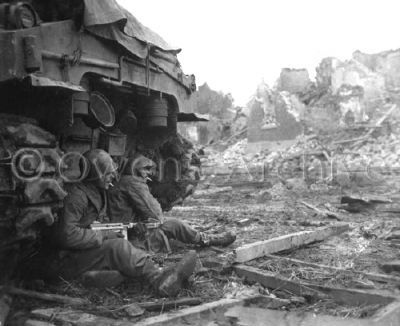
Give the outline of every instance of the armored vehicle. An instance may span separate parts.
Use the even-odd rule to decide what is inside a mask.
[[[199,177],[199,162],[191,144],[177,133],[177,123],[193,117],[184,113],[190,111],[190,96],[196,89],[195,78],[184,74],[177,59],[180,50],[169,45],[157,34],[144,26],[131,14],[113,0],[33,0],[29,1],[0,1],[0,250],[1,282],[8,277],[16,264],[28,255],[32,255],[40,239],[40,229],[53,223],[66,195],[66,184],[78,181],[83,178],[81,153],[93,148],[102,148],[109,152],[121,167],[128,157],[138,152],[154,160],[157,164],[156,176],[150,186],[153,193],[166,211],[191,193]]]

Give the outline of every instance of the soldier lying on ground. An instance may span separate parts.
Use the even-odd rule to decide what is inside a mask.
[[[147,241],[153,251],[160,251],[165,243],[164,239],[164,235],[169,239],[175,239],[187,244],[193,244],[203,246],[217,245],[226,246],[234,242],[237,237],[232,231],[214,235],[197,231],[184,222],[174,218],[167,218],[163,216],[161,207],[157,200],[152,195],[147,184],[147,181],[155,165],[153,161],[141,155],[137,155],[136,157],[130,158],[122,172],[119,182],[112,188],[108,190],[109,206],[109,215],[113,222],[120,222],[124,223],[135,222],[143,222],[144,224],[154,222],[159,222],[159,227],[150,234],[147,234]]]
[[[183,278],[188,278],[194,271],[196,260],[196,255],[193,251],[183,258],[183,262],[179,263],[177,268],[163,270],[157,267],[146,252],[135,247],[118,233],[110,231],[106,234],[88,228],[95,220],[104,223],[110,222],[106,215],[106,191],[109,187],[115,174],[113,161],[107,152],[98,149],[89,151],[84,155],[90,165],[90,171],[87,178],[83,182],[73,184],[65,200],[63,213],[53,231],[52,236],[63,257],[58,267],[57,275],[67,279],[75,278],[87,271],[98,270],[117,270],[126,277],[131,278],[142,276],[153,285],[160,295],[172,296],[177,294],[182,284]]]

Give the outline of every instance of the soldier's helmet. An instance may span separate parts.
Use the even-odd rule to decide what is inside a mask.
[[[145,168],[151,170],[156,167],[156,163],[150,159],[140,154],[138,154],[133,157],[129,158],[127,163],[123,171],[123,174],[128,175],[137,175],[139,170]]]
[[[88,169],[86,180],[101,180],[108,174],[112,174],[116,175],[117,171],[117,167],[115,163],[112,159],[110,155],[105,151],[100,149],[95,149],[85,152],[83,155],[87,161],[88,165]]]

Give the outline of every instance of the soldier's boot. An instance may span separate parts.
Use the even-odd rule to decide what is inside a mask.
[[[177,265],[162,269],[155,267],[154,263],[148,262],[142,271],[144,275],[152,285],[160,296],[167,297],[173,297],[177,295],[185,283],[193,273],[196,267],[197,255],[195,251],[191,251],[182,258],[182,259]]]
[[[208,234],[202,233],[201,236],[201,245],[204,246],[227,246],[233,243],[236,239],[236,235],[233,231],[228,231],[220,234]]]

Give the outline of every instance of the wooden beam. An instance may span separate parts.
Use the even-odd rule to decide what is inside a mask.
[[[31,312],[31,314],[37,318],[43,318],[43,319],[65,323],[76,326],[111,326],[109,325],[118,326],[133,326],[137,323],[128,322],[95,315],[83,312],[84,311],[66,309],[54,308],[49,308],[47,309],[38,309]]]
[[[24,326],[55,326],[55,324],[47,322],[37,320],[29,319],[25,321]]]
[[[234,321],[233,325],[240,325],[263,326],[267,325],[280,326],[342,326],[377,326],[373,321],[364,319],[347,318],[324,315],[317,315],[313,312],[285,311],[261,309],[253,307],[239,306],[230,308],[225,312],[223,321]],[[217,325],[215,323],[211,325]]]
[[[230,299],[225,299],[203,304],[199,306],[187,308],[176,312],[164,314],[159,316],[149,318],[136,323],[135,326],[165,326],[188,325],[206,325],[207,323],[217,319],[217,316],[223,317],[226,310],[231,307],[243,305],[261,304],[266,309],[270,308],[275,309],[283,305],[287,305],[289,303],[285,300],[278,299],[265,296],[258,295],[253,297]]]
[[[295,264],[302,266],[308,266],[314,268],[332,271],[333,272],[337,272],[349,274],[355,274],[363,276],[373,281],[388,283],[393,283],[400,284],[400,277],[393,276],[381,274],[369,273],[359,271],[351,270],[330,266],[313,263],[308,262],[287,257],[283,257],[274,255],[265,255],[266,258],[279,260]]]
[[[201,298],[195,298],[197,297],[192,298],[188,297],[190,298],[181,298],[174,300],[160,300],[156,302],[147,302],[137,303],[138,306],[148,311],[153,311],[160,310],[164,311],[177,308],[177,307],[186,306],[193,306],[200,305],[202,302]]]
[[[314,231],[304,231],[286,235],[262,241],[247,244],[234,250],[236,257],[235,261],[240,263],[246,262],[261,257],[265,255],[296,248],[302,246],[315,242],[324,240],[330,236],[337,235],[346,231],[349,230],[349,224],[339,223],[334,225],[317,229]]]
[[[374,314],[373,319],[376,323],[376,325],[400,325],[400,301],[396,301],[379,310]]]
[[[168,313],[146,319],[140,322],[134,322],[120,321],[113,319],[90,314],[77,310],[55,308],[43,309],[39,309],[32,311],[34,317],[57,321],[63,323],[69,323],[75,326],[132,326],[165,325],[166,322],[173,322],[174,326],[177,320],[190,316],[199,316],[204,313],[208,313],[213,310],[222,307],[226,308],[243,302],[243,299],[223,299],[218,301],[204,304],[199,306],[187,308],[173,313]]]
[[[301,201],[300,203],[309,208],[313,210],[326,218],[332,218],[341,221],[343,220],[343,217],[338,214],[325,209],[320,209],[317,207],[304,201]]]
[[[252,283],[255,282],[260,284],[271,289],[277,289],[287,290],[292,293],[298,296],[315,297],[321,299],[326,299],[329,297],[322,292],[314,289],[306,285],[296,281],[292,281],[285,278],[281,277],[274,273],[266,271],[263,271],[254,267],[242,265],[234,266],[234,271],[239,277],[243,277],[247,281]]]
[[[284,289],[302,296],[307,295],[312,295],[312,290],[316,290],[317,295],[334,299],[335,302],[352,306],[357,306],[369,304],[388,304],[398,299],[389,292],[379,291],[366,291],[357,289],[337,288],[316,285],[300,281],[292,281],[271,272],[261,270],[253,267],[241,265],[236,265],[234,269],[237,275],[253,282],[257,282],[266,287],[274,289]]]
[[[87,300],[79,298],[75,298],[56,294],[52,294],[44,293],[12,287],[0,287],[0,290],[12,295],[18,295],[46,301],[51,301],[64,304],[73,306],[77,306],[88,305],[89,303]]]

